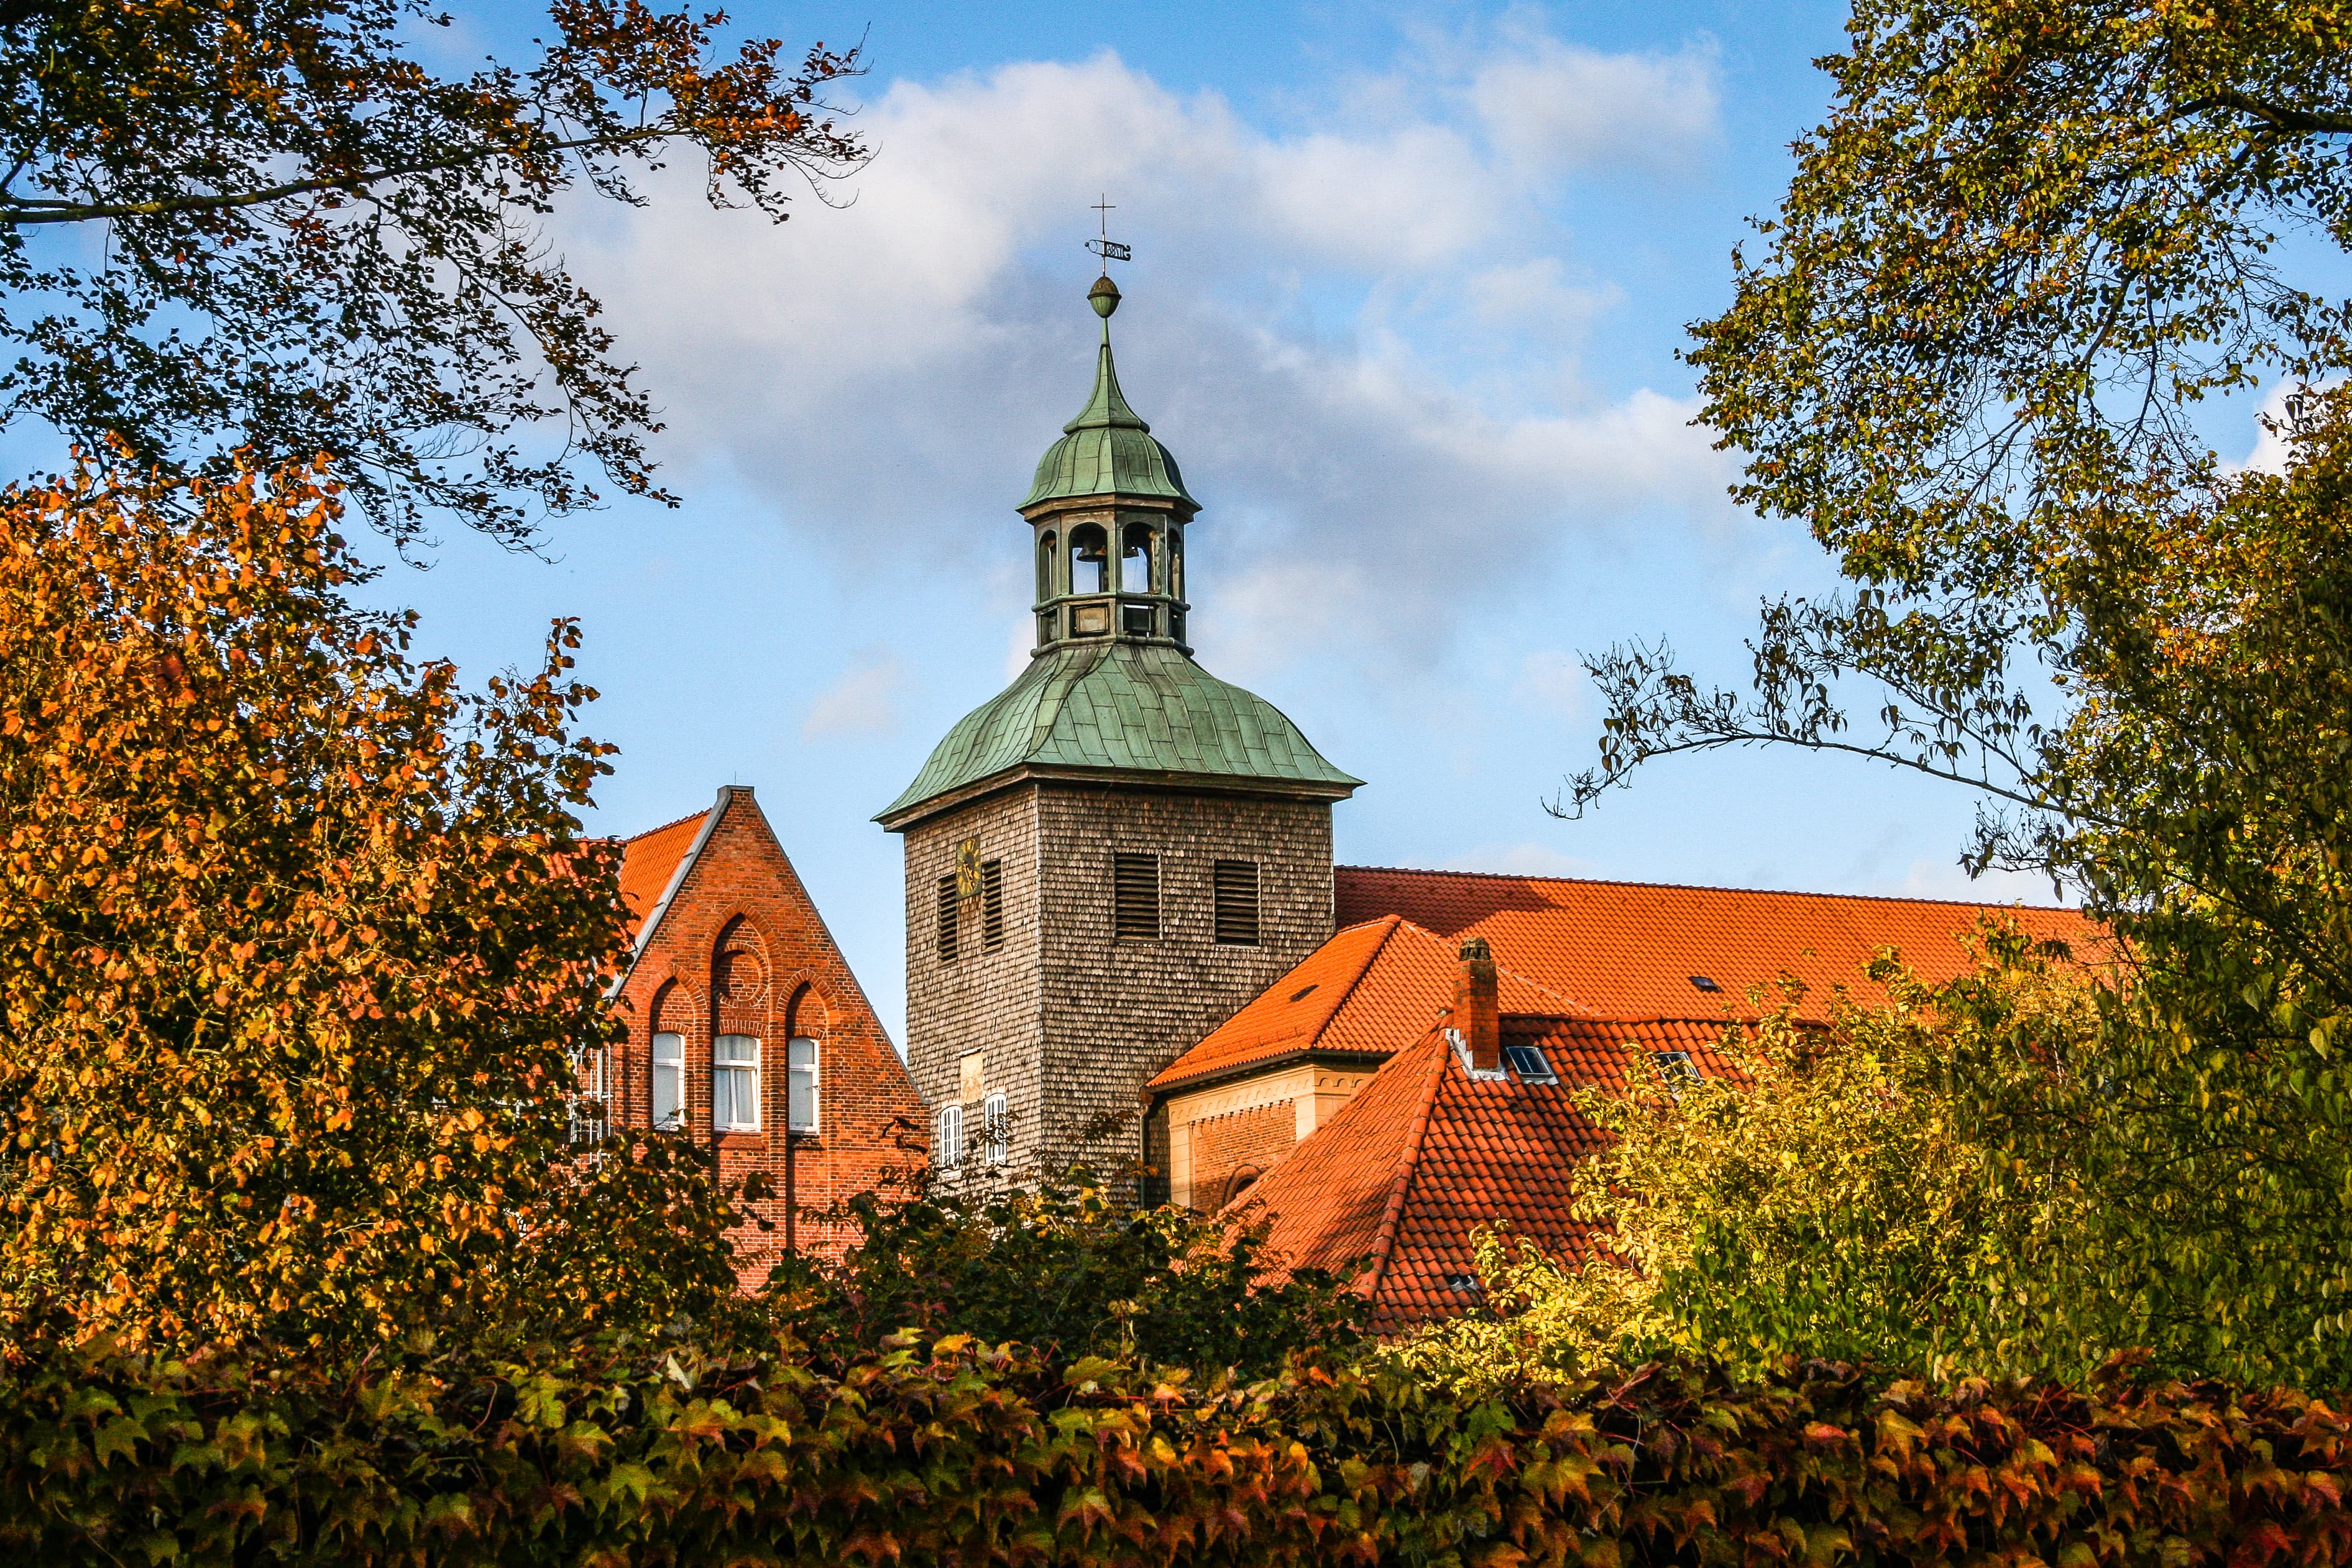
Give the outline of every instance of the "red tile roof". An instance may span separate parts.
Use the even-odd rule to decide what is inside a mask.
[[[624,855],[620,877],[621,894],[630,915],[629,933],[634,941],[642,923],[656,905],[678,865],[714,807],[623,841]]]
[[[1715,1050],[1722,1025],[1687,1021],[1622,1024],[1580,1019],[1506,1017],[1504,1044],[1542,1050],[1559,1082],[1530,1083],[1512,1071],[1501,1082],[1473,1082],[1444,1034],[1433,1030],[1391,1058],[1334,1117],[1226,1209],[1230,1217],[1262,1211],[1270,1220],[1269,1249],[1290,1267],[1356,1272],[1376,1332],[1391,1333],[1475,1305],[1473,1232],[1499,1221],[1558,1259],[1583,1261],[1594,1251],[1591,1227],[1572,1218],[1573,1168],[1601,1146],[1605,1134],[1574,1105],[1579,1087],[1622,1089],[1643,1053],[1682,1050],[1710,1074],[1731,1070]]]
[[[1395,915],[1342,930],[1150,1082],[1149,1091],[1162,1091],[1309,1051],[1385,1057],[1431,1027],[1454,998],[1459,946]],[[1507,1012],[1570,1014],[1582,1010],[1570,998],[1499,967],[1501,1009]]]
[[[2062,939],[2080,950],[2101,941],[2100,928],[2075,911],[2057,908],[1342,866],[1335,868],[1336,918],[1346,926],[1395,914],[1453,943],[1475,935],[1487,939],[1498,964],[1577,1001],[1584,1011],[1602,1018],[1715,1018],[1730,1005],[1748,1015],[1747,991],[1788,971],[1803,979],[1811,994],[1800,1016],[1824,1019],[1828,991],[1840,985],[1866,997],[1874,993],[1860,968],[1878,946],[1894,946],[1923,977],[1937,981],[1960,973],[1966,961],[1958,938],[1988,912],[2012,917],[2036,937]],[[1705,976],[1721,988],[1712,993],[1693,986],[1692,976]]]

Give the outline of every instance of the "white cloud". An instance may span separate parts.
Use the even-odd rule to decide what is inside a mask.
[[[1523,167],[1552,172],[1632,165],[1646,169],[1675,168],[1691,163],[1717,135],[1719,99],[1713,47],[1696,45],[1673,55],[1611,55],[1536,34],[1476,71],[1470,98],[1497,146]]]
[[[2263,400],[2254,426],[2256,438],[2242,468],[2281,476],[2286,472],[2291,448],[2291,424],[2286,405],[2289,398],[2303,388],[2303,383],[2284,380],[2273,387]],[[2339,383],[2330,382],[2320,383],[2324,389]]]
[[[904,671],[896,657],[877,649],[864,653],[813,704],[801,727],[803,740],[824,737],[885,737],[896,732],[898,723],[896,700],[904,685]]]
[[[1176,95],[1107,53],[1080,63],[1029,63],[886,89],[858,120],[878,153],[839,211],[807,202],[787,226],[708,209],[684,174],[655,190],[648,209],[597,217],[567,244],[665,406],[667,454],[688,481],[726,471],[777,502],[789,529],[832,544],[866,568],[973,574],[1024,558],[1025,531],[1013,513],[1038,455],[1085,395],[1095,319],[1084,308],[1086,207],[1105,190],[1139,255],[1115,328],[1126,392],[1175,452],[1205,510],[1195,545],[1195,636],[1207,654],[1262,669],[1310,652],[1331,625],[1398,657],[1439,652],[1465,589],[1493,604],[1537,593],[1570,542],[1659,510],[1722,516],[1725,467],[1680,398],[1643,389],[1611,403],[1552,391],[1548,400],[1458,385],[1448,368],[1446,320],[1486,319],[1551,351],[1615,298],[1608,284],[1572,285],[1558,258],[1525,250],[1549,237],[1517,164],[1444,120],[1445,93],[1421,94],[1423,119],[1271,134],[1244,122],[1216,94]],[[1604,57],[1515,35],[1503,67],[1566,70],[1590,97],[1614,69],[1684,120],[1712,78],[1702,57]],[[1422,346],[1384,314],[1408,294],[1433,340]],[[1507,71],[1489,83],[1497,103],[1536,89]]]

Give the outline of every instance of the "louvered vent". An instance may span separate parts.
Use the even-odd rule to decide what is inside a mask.
[[[1213,874],[1215,940],[1219,945],[1256,946],[1259,942],[1259,867],[1256,862],[1220,860],[1214,862]]]
[[[1114,936],[1120,940],[1156,940],[1160,933],[1160,871],[1158,858],[1152,854],[1114,854]]]
[[[940,962],[953,962],[958,955],[958,915],[957,878],[952,874],[939,877],[937,884],[936,953]]]
[[[994,951],[1002,946],[1004,934],[1003,870],[1001,859],[982,862],[982,938],[984,951]]]

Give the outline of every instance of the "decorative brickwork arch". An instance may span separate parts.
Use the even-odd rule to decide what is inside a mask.
[[[770,991],[767,946],[758,928],[747,915],[738,915],[727,922],[713,946],[711,993],[715,1033],[762,1036],[768,1032]]]

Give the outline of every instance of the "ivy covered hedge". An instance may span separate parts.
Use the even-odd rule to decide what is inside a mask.
[[[1098,1359],[1051,1367],[1017,1350],[953,1337],[824,1368],[795,1354],[719,1365],[683,1349],[626,1358],[577,1354],[472,1375],[425,1363],[397,1370],[168,1366],[68,1359],[0,1378],[0,1548],[20,1562],[91,1563],[1070,1564],[1235,1563],[1714,1564],[1919,1563],[2311,1564],[2352,1562],[2344,1419],[2333,1406],[2288,1391],[2252,1395],[2112,1374],[2089,1389],[1972,1383],[1940,1391],[1839,1365],[1791,1364],[1763,1382],[1735,1385],[1696,1370],[1650,1367],[1605,1385],[1457,1406],[1404,1383],[1302,1360],[1271,1381],[1195,1386]]]

